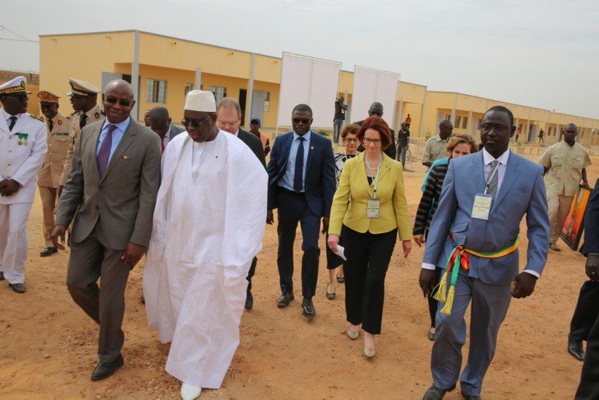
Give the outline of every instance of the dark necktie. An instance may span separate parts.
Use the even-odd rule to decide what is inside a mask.
[[[306,139],[302,137],[298,137],[299,144],[296,155],[295,162],[294,187],[295,192],[301,192],[303,188],[303,176],[304,154],[304,148],[303,143]]]
[[[88,117],[86,113],[82,113],[80,117],[80,129],[81,129],[86,126],[86,124]]]
[[[491,196],[495,197],[497,191],[499,170],[497,166],[498,162],[499,161],[495,160],[490,163],[492,176],[488,183],[488,187],[487,194],[491,195]]]
[[[49,132],[51,132],[53,128],[53,123],[51,119],[49,119],[48,122],[48,126]]]
[[[12,116],[8,119],[10,119],[9,130],[10,131],[12,131],[13,128],[16,123],[17,119],[17,117],[16,116]]]
[[[116,125],[110,124],[106,126],[107,133],[101,145],[97,158],[98,168],[100,176],[101,177],[103,176],[107,168],[110,157],[110,153],[112,145],[112,132],[116,129]]]

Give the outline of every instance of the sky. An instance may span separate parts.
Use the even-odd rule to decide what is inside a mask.
[[[24,0],[18,6],[4,7],[0,17],[0,69],[39,72],[39,44],[22,39],[38,41],[38,35],[123,30],[133,29],[278,57],[287,52],[341,62],[344,70],[352,71],[355,65],[401,73],[401,80],[427,86],[428,90],[457,92],[581,116],[599,118],[599,1],[595,0],[392,0],[254,0],[250,1],[232,0],[105,0],[93,4],[77,0]]]

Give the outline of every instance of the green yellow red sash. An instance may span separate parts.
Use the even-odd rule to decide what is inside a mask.
[[[512,244],[505,248],[495,252],[480,252],[466,248],[462,245],[456,246],[451,253],[446,265],[446,270],[440,281],[436,292],[433,297],[440,302],[444,302],[445,306],[441,310],[441,314],[450,315],[455,295],[455,288],[460,268],[468,272],[470,268],[469,254],[481,258],[494,259],[506,256],[516,251],[518,247],[518,240],[516,239]]]

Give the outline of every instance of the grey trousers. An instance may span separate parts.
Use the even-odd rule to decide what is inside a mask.
[[[100,220],[90,235],[81,243],[71,243],[71,253],[68,264],[66,284],[73,299],[91,319],[100,325],[98,348],[98,355],[100,362],[112,362],[120,355],[124,340],[124,335],[122,328],[125,306],[124,294],[130,270],[121,260],[123,249],[112,249],[107,246],[105,238],[108,233],[103,232]],[[99,287],[97,281],[101,278],[101,287]]]
[[[464,275],[460,274],[457,281],[453,306],[451,316],[440,313],[445,304],[439,302],[436,317],[436,336],[432,351],[431,368],[435,387],[443,389],[450,389],[460,378],[461,392],[466,395],[480,395],[482,388],[482,381],[495,353],[498,331],[507,313],[511,298],[509,285],[491,285],[483,283],[480,279],[469,278]],[[469,353],[467,363],[461,375],[460,371],[462,362],[462,348],[466,340],[466,325],[464,316],[470,302],[472,302],[471,311],[470,342]]]

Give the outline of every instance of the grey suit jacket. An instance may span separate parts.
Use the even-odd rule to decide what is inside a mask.
[[[186,129],[175,125],[171,123],[170,126],[170,128],[168,132],[168,136],[169,140],[171,140],[177,135],[182,132],[184,132],[187,130]]]
[[[492,204],[488,220],[475,219],[471,218],[472,209],[475,195],[484,192],[485,186],[483,156],[482,151],[477,153],[452,160],[445,178],[438,208],[432,220],[423,261],[444,268],[453,248],[458,244],[479,252],[496,252],[506,247],[518,237],[522,218],[526,215],[528,244],[526,269],[541,274],[546,262],[549,239],[549,222],[543,174],[543,170],[541,166],[513,153],[509,155],[502,184]],[[470,255],[470,264],[469,277],[478,278],[488,284],[505,285],[510,283],[518,272],[518,251],[496,259],[481,258]],[[455,240],[448,237],[449,231],[453,234]]]
[[[69,178],[62,193],[55,223],[68,226],[74,217],[72,241],[79,244],[91,234],[99,219],[109,241],[108,246],[115,250],[124,249],[129,242],[147,247],[152,229],[152,220],[160,178],[161,153],[160,138],[154,132],[132,120],[110,160],[104,176],[100,177],[97,164],[96,150],[103,122],[97,122],[83,128],[74,156]]]

